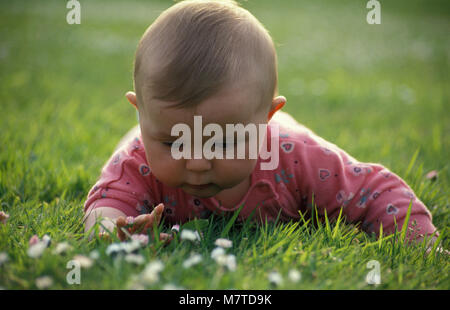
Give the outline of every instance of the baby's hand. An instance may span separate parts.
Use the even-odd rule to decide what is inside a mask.
[[[134,218],[128,218],[122,217],[117,218],[116,223],[117,230],[119,239],[122,241],[127,240],[130,235],[137,234],[148,234],[151,230],[154,225],[159,225],[164,210],[164,206],[161,202],[158,206],[156,206],[150,214],[146,214],[140,215]],[[162,240],[168,243],[173,239],[171,235],[163,233],[161,233],[159,237]]]

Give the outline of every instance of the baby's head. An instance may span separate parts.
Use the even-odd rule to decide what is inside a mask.
[[[275,97],[277,92],[277,68],[276,53],[272,39],[268,33],[255,17],[232,1],[211,1],[191,0],[180,2],[163,12],[146,31],[140,41],[135,57],[134,83],[135,93],[127,92],[127,98],[138,109],[141,131],[148,161],[154,175],[163,183],[172,187],[179,187],[190,194],[201,197],[212,197],[223,190],[233,188],[248,179],[256,163],[256,159],[187,159],[175,160],[171,155],[171,143],[178,138],[171,135],[171,129],[175,124],[186,123],[194,134],[194,116],[202,116],[203,127],[211,123],[218,124],[225,134],[227,124],[266,124],[276,110],[280,109],[285,103],[284,97]],[[209,184],[203,188],[189,186]]]

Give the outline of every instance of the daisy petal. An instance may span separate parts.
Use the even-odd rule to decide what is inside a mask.
[[[45,289],[53,285],[53,280],[51,277],[47,276],[43,276],[38,278],[35,280],[36,287],[39,289]]]
[[[76,260],[80,265],[80,267],[88,269],[89,268],[93,265],[93,260],[86,256],[82,255],[77,255],[73,257],[73,260]]]
[[[223,248],[231,248],[232,246],[232,241],[224,238],[220,238],[215,241],[215,245]]]
[[[201,262],[202,260],[202,256],[199,254],[195,254],[183,262],[183,267],[187,269]]]
[[[193,242],[200,241],[200,236],[198,232],[197,231],[193,231],[188,229],[183,229],[181,233],[181,238],[182,240],[186,240],[193,241]]]

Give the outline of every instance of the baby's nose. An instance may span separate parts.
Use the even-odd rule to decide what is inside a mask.
[[[207,171],[211,169],[212,168],[212,164],[211,161],[204,158],[200,158],[202,159],[190,159],[186,160],[186,169],[192,171],[198,172]]]

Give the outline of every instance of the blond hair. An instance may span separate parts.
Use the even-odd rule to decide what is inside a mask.
[[[244,78],[249,83],[256,86],[255,90],[261,94],[260,100],[265,103],[273,98],[277,90],[277,65],[275,48],[271,36],[261,23],[250,13],[232,0],[186,0],[176,4],[165,11],[152,23],[141,38],[136,52],[134,72],[134,84],[139,102],[154,99],[176,103],[174,107],[186,107],[193,106],[231,84]]]

